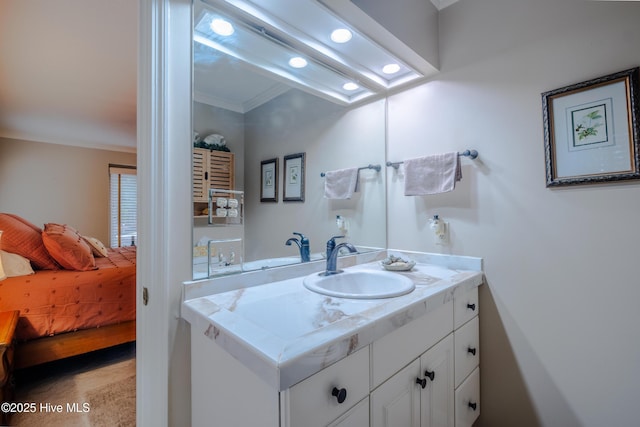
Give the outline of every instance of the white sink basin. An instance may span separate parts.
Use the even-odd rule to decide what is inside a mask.
[[[357,299],[367,299],[386,298],[400,296],[412,292],[415,288],[414,283],[408,278],[399,274],[385,271],[344,271],[344,272],[324,277],[323,273],[315,273],[304,278],[303,283],[306,288],[314,292],[335,297]]]

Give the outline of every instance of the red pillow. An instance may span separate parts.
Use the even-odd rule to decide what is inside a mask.
[[[96,269],[94,256],[90,247],[76,230],[67,225],[61,225],[53,223],[47,223],[42,234],[42,238],[45,246],[50,255],[64,268],[70,270],[78,270],[83,271]]]
[[[55,261],[49,254],[43,243],[41,234],[43,230],[26,220],[16,215],[4,213],[0,213],[0,230],[3,230],[2,249],[8,252],[20,255],[30,260],[34,268],[38,269],[55,270],[60,269]]]

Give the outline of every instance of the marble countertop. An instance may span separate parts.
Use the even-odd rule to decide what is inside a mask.
[[[302,283],[304,276],[295,277],[184,300],[182,307],[182,317],[191,324],[192,331],[201,331],[277,390],[284,390],[333,363],[380,338],[386,334],[452,300],[455,293],[467,291],[482,284],[481,259],[461,256],[463,269],[453,268],[450,259],[444,266],[421,262],[434,260],[427,254],[409,253],[408,256],[418,262],[410,272],[397,272],[410,278],[416,285],[416,289],[410,293],[399,297],[367,300],[348,299],[325,296],[306,289]],[[378,259],[349,267],[348,270],[383,270]],[[395,253],[406,257],[407,253]]]

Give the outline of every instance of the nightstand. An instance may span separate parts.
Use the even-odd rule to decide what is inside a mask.
[[[14,340],[15,331],[19,315],[19,311],[8,311],[4,312],[0,312],[0,402],[5,402],[13,400],[13,381],[12,374],[13,370]],[[8,424],[9,413],[0,412],[0,424],[4,425]]]

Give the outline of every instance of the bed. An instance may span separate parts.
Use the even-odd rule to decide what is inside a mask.
[[[36,261],[30,260],[31,264],[36,266],[33,273],[16,277],[8,277],[0,281],[0,311],[18,310],[20,313],[16,330],[15,368],[19,369],[100,349],[123,343],[135,341],[136,293],[136,246],[109,249],[103,248],[103,255],[93,258],[91,267],[84,270],[73,269],[69,266],[46,269]],[[5,243],[6,231],[0,242]],[[42,236],[49,230],[45,227]],[[9,242],[10,249],[16,250]]]

